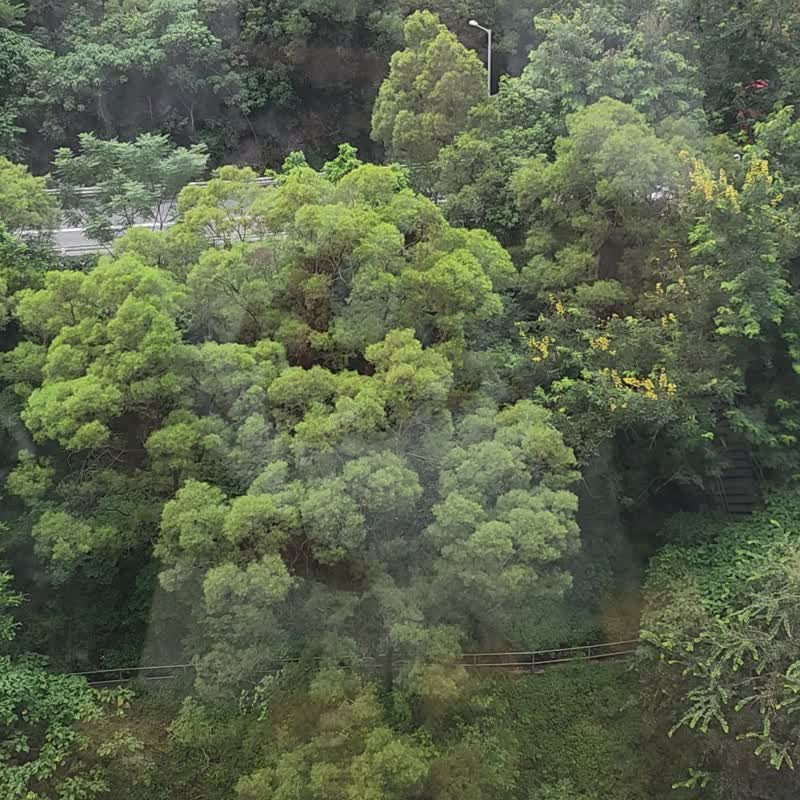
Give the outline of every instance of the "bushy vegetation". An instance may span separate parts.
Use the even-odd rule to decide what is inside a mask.
[[[719,0],[452,3],[157,0],[21,5],[0,1],[0,645],[0,790],[14,800],[237,798],[241,800],[619,800],[795,798],[800,757],[798,610],[800,287],[800,11],[788,0],[733,4]],[[635,659],[489,674],[466,667],[463,653],[553,649],[639,638]],[[175,685],[100,691],[72,673],[156,663],[187,665]],[[77,258],[58,254],[60,221],[83,227],[96,252]],[[479,40],[469,16],[495,29],[496,72],[488,98]]]

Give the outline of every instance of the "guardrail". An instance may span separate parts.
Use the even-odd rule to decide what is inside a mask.
[[[72,192],[79,197],[92,197],[96,195],[100,192],[100,187],[96,186],[76,187]],[[275,182],[275,178],[262,176],[255,179],[253,182],[261,186],[270,186]],[[181,189],[187,186],[207,186],[210,181],[194,181],[184,185]],[[60,194],[60,189],[49,188],[44,190],[47,194],[56,195]]]
[[[97,253],[113,254],[113,242],[106,245],[94,242],[88,244],[55,246],[59,253],[63,256],[72,256]],[[250,243],[260,241],[267,238],[274,238],[277,234],[266,234],[264,235],[252,234],[239,239],[240,243]],[[209,244],[216,246],[225,244],[227,240],[221,237],[208,237]]]
[[[466,669],[479,671],[539,674],[550,668],[570,663],[603,661],[628,658],[635,653],[640,640],[633,639],[613,642],[547,650],[464,653],[459,662]],[[97,687],[119,686],[139,682],[146,683],[173,682],[193,674],[195,667],[191,664],[177,664],[145,667],[121,668],[70,673],[71,675],[85,677],[90,686]],[[384,659],[366,658],[338,664],[338,666],[355,671],[382,671],[386,666]],[[289,664],[304,663],[300,658],[275,659],[275,667],[265,670],[265,674],[275,674]],[[391,664],[395,670],[411,662],[407,660],[395,660]],[[321,663],[327,659],[316,658],[316,662]]]

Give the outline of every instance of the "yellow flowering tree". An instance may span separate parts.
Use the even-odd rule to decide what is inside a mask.
[[[689,451],[702,451],[713,441],[717,410],[731,402],[739,386],[738,371],[730,366],[733,351],[722,341],[698,337],[695,329],[713,326],[713,296],[706,296],[701,275],[683,275],[680,265],[673,265],[664,278],[641,297],[637,308],[626,314],[599,312],[578,303],[574,294],[550,298],[548,309],[532,322],[518,324],[523,352],[518,371],[531,391],[557,412],[570,443],[581,455],[589,456],[603,440],[622,435],[649,441],[658,436],[667,437],[671,443],[669,449],[689,462]]]
[[[782,205],[781,181],[772,174],[768,162],[749,148],[745,155],[745,170],[741,181],[721,170],[716,173],[700,159],[690,160],[689,189],[686,197],[687,211],[698,218],[690,236],[692,253],[698,264],[717,273],[724,296],[716,318],[717,334],[755,338],[762,335],[766,326],[780,324],[791,301],[788,260],[798,250],[798,233],[793,229],[791,215]]]

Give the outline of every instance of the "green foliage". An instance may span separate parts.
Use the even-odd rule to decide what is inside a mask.
[[[648,696],[662,695],[657,705],[672,719],[671,736],[684,729],[694,732],[695,752],[690,765],[711,777],[715,796],[743,796],[746,791],[735,775],[728,776],[723,765],[744,757],[753,763],[753,769],[792,769],[799,752],[793,716],[797,694],[795,683],[797,644],[795,638],[797,551],[797,501],[794,491],[773,494],[766,510],[743,522],[732,524],[719,519],[690,527],[675,519],[674,528],[680,531],[679,543],[668,545],[652,564],[646,588],[647,607],[643,620],[643,638],[653,649],[643,653],[641,667],[650,670]]]
[[[697,68],[687,56],[687,38],[680,26],[674,26],[654,9],[638,15],[623,12],[622,4],[580,3],[568,16],[556,10],[535,17],[535,26],[541,37],[541,43],[531,51],[528,63],[519,78],[507,81],[501,93],[500,103],[532,115],[533,120],[519,119],[517,125],[539,125],[557,135],[562,132],[561,126],[568,115],[605,97],[613,98],[629,104],[653,120],[659,120],[674,114],[686,115],[699,107],[703,95],[697,85]]]
[[[469,129],[456,136],[453,142],[440,150],[435,164],[436,178],[435,188],[443,197],[443,212],[451,223],[465,227],[482,226],[496,235],[505,243],[514,237],[521,221],[521,215],[516,203],[516,198],[509,184],[516,161],[524,153],[503,138],[503,134],[492,136],[480,129]]]
[[[402,2],[133,0],[79,3],[0,6],[0,65],[0,150],[43,173],[53,146],[65,208],[109,253],[80,263],[57,258],[40,239],[13,235],[52,227],[58,216],[41,179],[9,161],[0,161],[0,397],[3,558],[33,602],[0,670],[7,697],[0,784],[12,798],[193,797],[473,800],[659,798],[674,784],[687,796],[790,798],[796,795],[797,728],[795,491],[771,498],[768,510],[739,525],[700,514],[724,463],[726,443],[749,449],[768,481],[798,473],[800,326],[798,295],[797,11],[788,0],[549,3]],[[461,650],[520,649],[628,637],[639,611],[638,574],[649,556],[637,710],[621,710],[636,688],[618,667],[586,666],[482,688],[459,662]],[[138,719],[148,741],[104,713],[100,696],[20,651],[50,651],[61,669],[157,661],[194,664],[194,684],[171,724],[152,695]],[[485,98],[484,38],[466,24],[472,15],[493,29],[499,92]],[[0,637],[10,641],[19,597],[0,576]],[[376,90],[371,134],[395,165],[371,165],[367,115]],[[207,185],[189,185],[210,163],[216,167]],[[688,512],[656,534],[665,511]]]
[[[206,113],[216,111],[235,100],[238,82],[232,68],[230,51],[209,27],[202,4],[194,0],[156,0],[145,4],[111,3],[96,15],[91,10],[72,6],[60,36],[60,46],[39,59],[29,90],[31,113],[50,137],[62,142],[71,134],[84,130],[82,123],[88,110],[94,126],[108,139],[118,135],[131,139],[144,127],[170,129],[185,132],[192,138],[198,137],[198,121]],[[124,90],[130,83],[142,89],[138,97]]]
[[[214,170],[210,181],[202,186],[189,186],[182,191],[178,200],[178,210],[186,229],[193,233],[203,233],[214,242],[218,241],[226,245],[236,242],[243,242],[259,230],[255,225],[255,220],[251,210],[260,193],[256,174],[252,169],[227,166]]]
[[[372,121],[372,137],[383,144],[390,158],[418,163],[432,162],[441,147],[449,143],[465,125],[468,112],[483,99],[484,87],[483,69],[476,55],[462,46],[432,12],[420,11],[409,16],[404,25],[405,50],[399,51],[392,57],[389,76],[382,85],[374,107]]]
[[[9,612],[10,609],[17,608],[24,600],[23,596],[10,589],[13,579],[9,572],[0,573],[0,609],[2,609],[2,613],[0,613],[0,641],[5,643],[14,640],[17,623]]]
[[[549,162],[540,155],[515,172],[513,183],[521,209],[533,222],[528,238],[528,249],[536,253],[528,273],[539,291],[550,291],[590,281],[620,278],[621,263],[627,248],[643,239],[649,227],[665,210],[664,188],[670,185],[677,164],[666,144],[658,139],[641,114],[619,101],[606,98],[566,118],[569,136],[557,140],[555,147],[555,161]]]
[[[746,130],[754,119],[765,115],[774,103],[795,103],[798,96],[797,52],[799,16],[797,6],[784,0],[760,0],[740,9],[726,0],[682,0],[669,6],[677,28],[690,31],[695,45],[704,90],[717,127],[731,129],[739,124]],[[761,91],[751,85],[757,79],[766,80],[769,86]]]
[[[45,179],[33,177],[25,166],[13,163],[0,156],[0,182],[2,189],[0,196],[0,220],[11,233],[19,233],[31,231],[48,231],[55,227],[59,217],[57,205],[53,199],[45,193]]]
[[[70,221],[84,229],[88,237],[95,241],[108,243],[127,228],[144,223],[156,230],[170,225],[175,219],[178,192],[190,181],[202,175],[208,159],[206,145],[195,145],[190,148],[175,147],[166,136],[149,134],[140,135],[134,142],[106,141],[98,139],[92,134],[80,134],[78,155],[67,148],[57,150],[54,163],[62,204]],[[80,191],[84,187],[93,187],[95,191],[89,196]]]
[[[348,144],[340,144],[337,157],[330,161],[325,163],[321,171],[323,177],[332,183],[338,183],[343,177],[359,167],[364,163],[357,158],[357,149]]]
[[[105,706],[112,706],[120,715],[128,703],[130,694],[126,691],[103,694],[88,687],[83,678],[50,673],[44,660],[31,655],[13,656],[7,654],[7,644],[14,636],[14,624],[4,612],[0,619],[0,635],[4,645],[0,657],[0,718],[2,722],[0,741],[0,789],[9,800],[46,800],[51,797],[78,800],[102,796],[109,788],[103,756],[110,753],[111,748],[95,748],[85,729],[108,713]],[[19,605],[22,598],[9,589],[10,576],[4,572],[0,577],[0,607],[5,611]]]
[[[692,175],[692,195],[702,203],[696,224],[690,235],[693,255],[704,265],[716,261],[726,301],[719,309],[716,328],[721,335],[736,335],[751,338],[758,337],[768,323],[781,324],[785,308],[791,303],[786,262],[798,251],[797,235],[792,217],[780,206],[783,198],[770,173],[768,162],[748,150],[745,160],[747,170],[740,190],[729,181],[723,171],[717,180],[703,164],[695,165]]]
[[[575,497],[566,489],[574,479],[573,460],[542,408],[526,402],[496,414],[489,409],[465,420],[452,443],[445,406],[451,381],[447,361],[431,351],[423,351],[410,331],[397,331],[366,351],[376,373],[370,378],[321,370],[286,369],[270,386],[269,396],[291,438],[284,436],[269,451],[262,456],[264,471],[255,479],[247,495],[228,500],[214,486],[189,480],[165,507],[157,553],[165,567],[161,581],[168,590],[198,593],[198,623],[205,629],[211,649],[201,661],[203,684],[211,692],[241,681],[261,664],[281,655],[291,641],[311,646],[314,623],[299,608],[322,601],[341,606],[341,636],[327,645],[340,653],[367,651],[390,644],[398,651],[447,659],[453,656],[455,625],[471,625],[477,636],[500,625],[500,608],[510,611],[523,592],[557,594],[569,583],[558,562],[576,546]],[[421,507],[423,483],[439,461],[439,496],[427,499],[431,510]],[[347,594],[331,594],[340,571],[361,576]],[[233,647],[240,652],[239,662],[222,668],[222,654]],[[359,616],[371,622],[359,630],[351,625]],[[289,555],[298,547],[305,566]],[[428,617],[434,625],[429,631],[419,624]],[[493,618],[484,617],[487,606],[493,607]]]
[[[382,722],[382,712],[374,686],[361,687],[356,679],[332,671],[319,673],[309,687],[309,707],[305,712],[303,721],[313,731],[319,726],[309,716],[313,715],[325,725],[318,734],[304,735],[299,731],[288,731],[277,752],[266,753],[271,763],[251,775],[243,777],[237,784],[237,797],[247,800],[277,797],[320,798],[324,797],[371,798],[378,800],[400,800],[424,796],[423,789],[433,751],[421,738],[398,734]]]
[[[434,188],[445,197],[445,215],[458,224],[484,226],[506,241],[514,241],[530,209],[520,208],[511,183],[512,175],[526,159],[541,154],[551,155],[556,138],[566,135],[570,115],[605,98],[620,100],[643,114],[651,124],[667,119],[703,122],[698,112],[702,96],[685,31],[654,10],[627,9],[617,3],[579,4],[567,15],[560,8],[535,16],[535,27],[539,41],[529,54],[528,64],[519,76],[505,76],[493,101],[473,110],[466,130],[438,154]],[[636,157],[642,144],[629,130],[611,131],[605,158],[616,158],[623,169],[632,153]],[[634,160],[626,174],[646,181],[653,168]],[[658,166],[669,174],[669,159]],[[693,145],[701,134],[694,132]]]
[[[23,6],[19,4],[10,2],[4,0],[0,7],[0,26],[7,27],[12,27],[19,24],[20,19],[24,16],[25,10]]]
[[[30,36],[8,27],[16,23],[23,6],[3,0],[0,4],[0,98],[0,153],[7,158],[20,158],[22,154],[19,138],[25,131],[21,123],[28,89],[36,69],[37,62],[45,57],[45,50]]]
[[[641,751],[642,729],[632,709],[626,709],[630,688],[623,665],[567,665],[531,679],[496,679],[490,688],[501,703],[503,723],[517,742],[519,756],[517,790],[511,796],[534,800],[598,800],[609,797],[629,800],[668,796],[668,790],[661,794],[656,788],[659,769],[648,762],[652,755]]]

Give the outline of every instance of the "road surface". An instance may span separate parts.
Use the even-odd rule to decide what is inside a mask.
[[[82,227],[65,226],[51,233],[56,247],[63,255],[77,255],[100,252],[110,252],[110,247],[95,241],[88,237]],[[153,219],[163,219],[167,221],[163,227],[168,227],[175,222],[175,202],[166,202],[160,207],[157,215],[153,214]],[[142,221],[134,226],[158,230],[159,226],[152,223]],[[96,190],[92,187],[86,187],[78,191],[84,196],[91,197]],[[274,181],[270,178],[259,178],[258,183],[262,186],[270,186]],[[204,182],[189,184],[205,186]],[[23,236],[30,232],[22,232]]]

